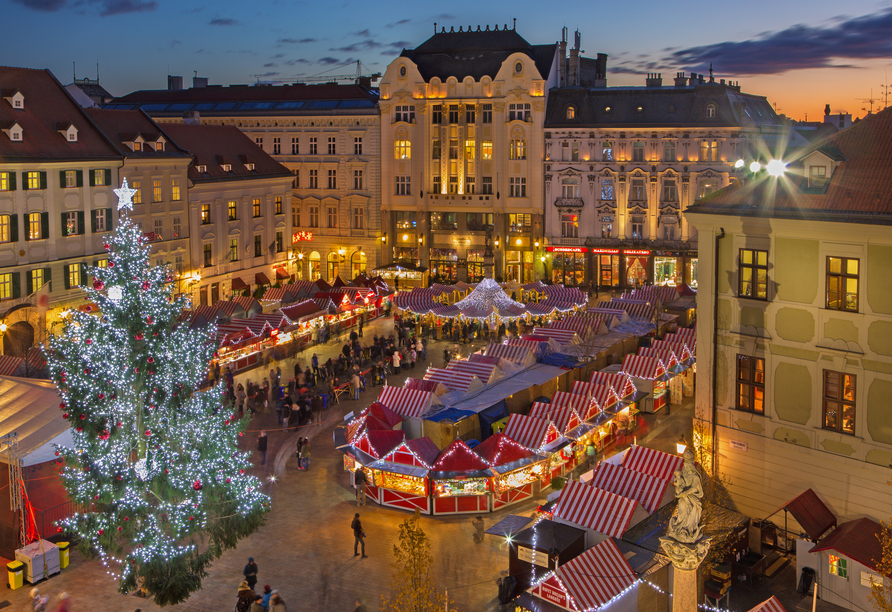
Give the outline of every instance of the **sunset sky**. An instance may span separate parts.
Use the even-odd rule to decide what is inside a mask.
[[[200,2],[169,0],[10,0],[4,15],[7,24],[16,24],[4,32],[3,64],[51,69],[64,85],[72,81],[72,61],[77,64],[77,76],[95,78],[98,61],[102,84],[115,96],[135,90],[165,88],[167,74],[182,75],[189,84],[195,71],[217,84],[252,83],[259,80],[288,83],[313,74],[354,74],[355,66],[341,66],[360,59],[367,72],[382,72],[404,47],[415,47],[432,35],[434,21],[445,27],[509,24],[516,17],[518,33],[535,45],[559,40],[562,26],[581,31],[584,54],[608,53],[608,85],[642,85],[647,72],[661,72],[668,83],[677,71],[707,73],[711,61],[717,78],[739,80],[745,92],[767,96],[780,112],[794,119],[820,120],[825,104],[861,117],[870,106],[866,98],[875,97],[874,110],[883,109],[884,85],[892,75],[892,7],[890,2],[809,0],[729,2],[596,2],[566,4],[565,12],[548,3],[519,0],[510,3],[457,0],[446,5],[420,2],[313,2],[282,0]]]

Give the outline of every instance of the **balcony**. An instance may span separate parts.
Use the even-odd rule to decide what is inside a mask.
[[[574,198],[560,197],[555,199],[554,206],[564,208],[578,208],[580,209],[584,207],[584,200],[581,198]]]

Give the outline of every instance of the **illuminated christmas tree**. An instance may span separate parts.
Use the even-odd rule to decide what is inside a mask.
[[[78,534],[85,549],[97,555],[125,593],[141,587],[160,605],[182,602],[198,589],[212,561],[262,525],[270,504],[258,479],[249,474],[249,453],[238,451],[237,440],[243,433],[243,422],[232,416],[221,386],[200,392],[214,349],[215,329],[199,330],[179,323],[178,316],[188,305],[188,298],[173,296],[174,278],[166,266],[150,266],[150,250],[138,226],[129,219],[133,192],[125,182],[118,191],[120,224],[106,245],[109,255],[106,267],[91,268],[92,284],[84,287],[88,301],[97,304],[99,313],[73,311],[66,320],[61,334],[51,340],[47,357],[48,369],[63,399],[61,408],[71,427],[74,448],[58,448],[60,472],[70,498],[85,511],[61,522],[59,528]]]

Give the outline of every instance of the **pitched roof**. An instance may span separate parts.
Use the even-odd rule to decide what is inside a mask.
[[[34,161],[58,159],[78,159],[83,160],[120,159],[120,155],[99,130],[95,128],[81,107],[77,104],[49,70],[39,70],[2,66],[0,70],[0,87],[5,93],[19,91],[24,97],[23,109],[14,109],[7,100],[0,100],[0,124],[17,123],[22,128],[23,140],[14,142],[0,133],[0,157],[5,161]],[[57,124],[67,124],[75,125],[78,131],[77,141],[70,141],[57,132]]]
[[[876,571],[883,554],[882,544],[879,538],[882,528],[880,524],[868,518],[862,518],[841,524],[808,552],[812,553],[829,550],[833,550],[860,563],[865,566]]]
[[[170,123],[164,125],[164,131],[181,147],[193,155],[194,161],[189,170],[189,178],[196,183],[218,181],[226,181],[283,176],[291,176],[290,171],[266,153],[241,131],[236,126],[179,124]],[[248,170],[240,160],[240,155],[247,155],[255,160],[254,170]],[[231,171],[226,173],[217,161],[218,155],[226,158],[231,166]],[[206,165],[206,172],[198,173],[197,165]]]
[[[809,488],[781,507],[791,513],[795,519],[805,531],[809,537],[816,541],[829,529],[837,525],[837,519],[811,488]]]
[[[93,121],[96,125],[114,145],[118,152],[128,158],[155,158],[190,157],[188,153],[171,140],[155,122],[144,112],[136,110],[108,110],[91,108],[83,110]],[[158,151],[145,146],[139,151],[132,150],[125,142],[132,142],[137,135],[141,135],[144,140],[155,142],[159,137],[163,137],[166,142],[164,150]]]
[[[832,135],[804,151],[791,161],[784,176],[780,178],[758,178],[729,186],[699,201],[688,208],[686,214],[693,213],[776,218],[805,219],[857,223],[892,224],[892,174],[888,171],[892,163],[892,109],[886,109]],[[804,158],[818,151],[833,160],[841,158],[834,170],[832,166],[827,168],[828,182],[824,190],[808,189]]]

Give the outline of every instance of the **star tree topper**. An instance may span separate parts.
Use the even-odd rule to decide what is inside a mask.
[[[129,188],[126,177],[125,179],[124,177],[121,189],[115,189],[114,192],[118,197],[119,200],[118,205],[118,210],[125,209],[132,210],[133,204],[132,199],[134,194],[136,194],[138,190]]]

